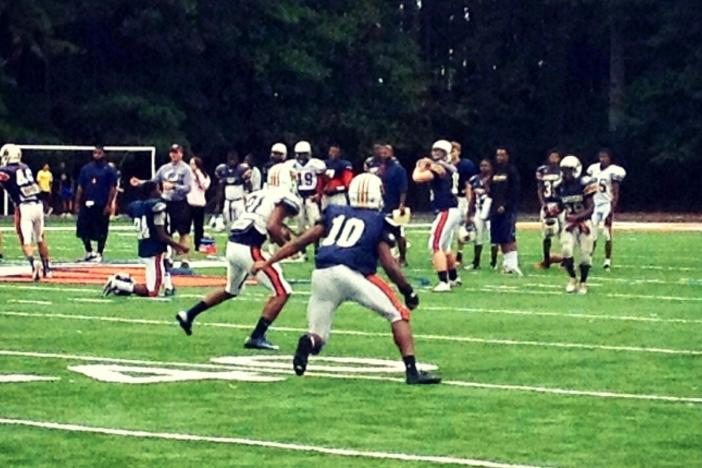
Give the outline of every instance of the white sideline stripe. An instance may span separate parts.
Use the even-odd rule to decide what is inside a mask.
[[[56,381],[60,378],[54,377],[33,375],[27,374],[0,374],[0,383],[25,383],[29,382],[50,381]]]
[[[10,299],[6,301],[8,302],[6,303],[26,304],[39,305],[52,305],[52,302],[48,301],[36,300],[24,300],[14,299]]]
[[[566,389],[554,387],[533,386],[509,384],[497,384],[452,380],[443,382],[443,384],[454,386],[484,389],[518,391],[533,393],[554,394],[558,395],[624,399],[702,404],[702,397],[684,397],[663,395],[620,393],[608,391],[601,391]],[[209,364],[204,364],[127,359],[53,353],[31,352],[8,350],[0,350],[0,356],[47,358],[99,362],[108,362],[124,364],[155,365],[177,367],[185,367],[211,369],[224,369],[231,370],[232,366]],[[314,373],[308,372],[305,376],[316,376],[341,379],[356,379],[403,383],[404,379],[393,377],[369,376],[318,372]],[[280,370],[274,370],[263,368],[257,368],[257,372],[280,372]],[[290,369],[290,374],[294,373]]]
[[[497,285],[492,287],[487,286],[476,288],[459,287],[457,290],[469,292],[488,292],[493,293],[498,292],[502,293],[521,294],[531,295],[566,296],[566,292],[552,291],[536,291],[524,289],[517,289],[520,285]],[[702,302],[702,297],[689,297],[667,296],[648,295],[638,294],[610,293],[599,294],[595,292],[596,296],[605,297],[631,299],[633,298],[638,299],[659,300],[675,302]]]
[[[206,442],[267,448],[301,452],[310,452],[333,456],[430,463],[458,465],[492,468],[537,468],[531,465],[512,464],[466,458],[442,456],[422,455],[359,450],[280,442],[233,437],[219,436],[204,436],[191,434],[121,429],[41,421],[18,419],[0,418],[0,424],[7,425],[31,427],[45,429],[138,438],[163,439],[168,440],[196,442]]]
[[[87,298],[69,298],[69,301],[73,302],[86,303],[112,303],[113,301],[109,299]]]
[[[702,356],[702,350],[688,350],[650,347],[610,345],[558,342],[545,342],[526,340],[500,339],[493,339],[474,337],[438,335],[428,334],[415,334],[413,338],[426,340],[473,343],[495,345],[562,348],[643,353],[665,354],[695,356]],[[155,325],[164,325],[173,326],[176,322],[172,322],[160,320],[138,319],[133,319],[118,317],[93,316],[53,313],[34,313],[7,311],[1,311],[0,315],[9,316],[35,318],[53,318],[73,320],[99,321],[134,324]],[[368,332],[352,330],[334,330],[334,334],[355,336],[374,337],[387,337],[389,333],[375,332]],[[243,329],[250,329],[252,325],[235,324],[215,322],[199,322],[198,325],[220,328]],[[302,328],[274,326],[270,329],[282,332],[293,332],[304,333],[308,330]]]

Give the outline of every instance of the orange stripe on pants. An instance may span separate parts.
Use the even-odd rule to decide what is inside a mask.
[[[401,316],[404,321],[409,321],[410,317],[410,312],[399,300],[393,291],[388,284],[376,275],[370,275],[366,277],[369,281],[380,289],[383,293],[391,302],[395,308],[399,311]]]

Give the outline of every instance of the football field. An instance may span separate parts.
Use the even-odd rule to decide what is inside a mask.
[[[282,265],[296,292],[267,336],[281,349],[272,353],[245,351],[243,341],[256,323],[267,292],[259,286],[248,287],[242,296],[198,317],[192,337],[186,337],[175,323],[174,313],[193,304],[207,288],[179,288],[174,298],[102,297],[100,286],[0,283],[0,466],[302,466],[410,466],[459,464],[477,466],[702,466],[702,265],[697,255],[702,249],[701,232],[616,232],[613,272],[602,271],[602,248],[598,245],[587,297],[564,294],[565,273],[556,267],[544,272],[531,266],[540,258],[540,236],[535,230],[518,234],[523,278],[505,276],[486,268],[477,272],[462,271],[463,286],[447,294],[432,294],[427,288],[435,282],[426,248],[427,229],[411,229],[408,277],[420,294],[421,304],[411,315],[419,363],[437,369],[444,379],[442,386],[405,386],[403,368],[385,320],[358,306],[348,303],[338,310],[330,342],[302,379],[292,374],[291,359],[299,335],[305,330],[311,263]],[[55,261],[76,260],[82,248],[70,230],[48,232]],[[136,239],[131,231],[112,232],[107,249],[109,258],[135,259]],[[5,231],[5,257],[13,263],[22,260],[13,234]],[[201,272],[223,274],[223,267]],[[224,235],[217,240],[222,251]]]

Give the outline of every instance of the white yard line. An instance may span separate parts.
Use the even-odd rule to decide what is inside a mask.
[[[6,425],[30,427],[71,432],[87,433],[136,438],[156,439],[191,442],[205,442],[301,452],[307,452],[341,457],[362,458],[380,460],[387,460],[470,466],[492,468],[536,468],[529,465],[513,464],[474,459],[448,456],[419,455],[394,452],[369,451],[291,443],[223,436],[203,436],[199,435],[167,432],[157,432],[100,427],[42,421],[19,419],[0,418],[0,424]]]
[[[518,294],[544,296],[566,296],[565,291],[537,291],[525,289],[519,289],[519,284],[507,285],[485,286],[477,288],[470,288],[463,286],[458,287],[456,291],[473,292],[482,292]],[[598,293],[595,289],[590,291],[590,294],[604,297],[630,299],[642,299],[660,301],[683,302],[702,302],[702,297],[688,297],[668,296],[654,295],[636,294],[614,293]]]
[[[493,345],[577,349],[596,351],[606,351],[659,354],[694,356],[702,356],[702,350],[691,350],[651,347],[558,342],[547,342],[528,340],[503,339],[425,334],[415,334],[414,338],[420,340],[473,343]],[[0,316],[10,316],[30,318],[51,318],[71,320],[100,321],[118,323],[169,326],[176,328],[175,322],[161,320],[133,319],[120,317],[93,316],[68,314],[1,311]],[[387,337],[389,333],[336,329],[333,334],[342,335],[372,337]],[[219,328],[250,329],[252,325],[211,322],[198,322],[197,325]],[[303,328],[287,327],[279,327],[275,326],[270,329],[285,332],[303,333],[307,331]]]
[[[610,399],[623,399],[685,403],[702,404],[702,397],[689,397],[649,394],[625,393],[606,391],[567,389],[555,387],[486,383],[465,381],[449,380],[442,383],[446,385],[493,390],[517,391],[531,393],[551,394],[565,396],[577,396]],[[25,357],[36,358],[118,363],[122,364],[153,365],[176,367],[186,367],[208,369],[224,369],[231,370],[233,366],[210,364],[204,364],[127,359],[55,353],[31,352],[11,350],[0,350],[0,356]],[[388,377],[367,375],[308,372],[307,377],[324,377],[342,379],[355,379],[402,383],[405,379],[394,377]],[[256,368],[257,372],[268,372],[292,374],[292,370],[284,371],[277,369]]]
[[[14,299],[10,299],[6,301],[8,302],[6,303],[24,304],[39,305],[52,305],[53,303],[49,301],[37,300],[26,300]]]

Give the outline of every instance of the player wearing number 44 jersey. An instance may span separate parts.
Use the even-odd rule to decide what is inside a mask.
[[[32,277],[34,281],[39,281],[41,276],[47,277],[51,275],[48,247],[44,238],[44,217],[43,206],[38,197],[40,191],[30,168],[25,164],[21,162],[22,153],[20,148],[13,144],[5,144],[0,149],[0,184],[6,191],[15,206],[15,224],[22,250],[32,269]],[[33,243],[37,244],[41,259],[41,267],[35,263]]]
[[[262,190],[248,194],[243,214],[232,225],[226,251],[227,267],[227,285],[212,292],[187,311],[178,312],[176,318],[187,335],[191,334],[194,319],[201,313],[229,299],[236,297],[242,292],[254,262],[265,259],[261,252],[261,247],[268,237],[278,245],[282,245],[291,237],[283,223],[286,218],[298,215],[300,208],[300,202],[294,194],[283,188],[277,187]],[[265,334],[268,328],[281,311],[293,290],[284,278],[280,266],[274,265],[261,269],[254,275],[258,283],[269,289],[273,294],[266,303],[261,316],[254,330],[245,343],[246,348],[273,350],[279,349],[267,340]]]
[[[350,206],[332,205],[326,208],[319,224],[285,245],[268,260],[256,262],[252,271],[257,273],[273,267],[275,263],[297,252],[317,240],[322,239],[316,261],[316,268],[312,276],[310,301],[308,307],[308,332],[300,337],[293,362],[293,368],[297,375],[304,375],[310,354],[317,355],[329,339],[333,317],[337,309],[343,302],[354,301],[376,312],[391,322],[392,333],[405,363],[407,384],[426,384],[439,383],[441,378],[419,371],[416,366],[413,341],[409,320],[410,310],[418,306],[419,299],[404,277],[390,250],[399,229],[381,213],[382,203],[382,182],[376,175],[362,174],[353,179],[349,189]],[[375,274],[378,261],[404,296],[406,306],[400,303],[392,289]]]
[[[166,203],[162,200],[159,184],[153,181],[148,181],[140,186],[143,199],[131,203],[128,208],[128,215],[133,219],[138,238],[138,255],[145,266],[145,284],[136,284],[128,273],[117,273],[108,279],[103,290],[104,295],[129,295],[133,294],[144,297],[154,297],[158,296],[162,288],[171,288],[169,275],[166,271],[164,260],[168,245],[179,253],[187,253],[189,249],[177,242],[169,236],[169,217]]]

